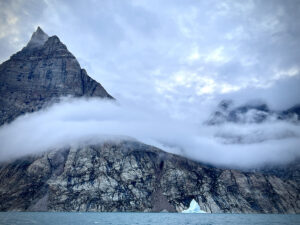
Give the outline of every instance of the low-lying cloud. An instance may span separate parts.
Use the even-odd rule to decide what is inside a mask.
[[[134,139],[155,146],[172,153],[203,162],[221,166],[240,167],[256,167],[267,163],[274,164],[287,163],[300,156],[300,132],[299,125],[283,121],[270,121],[258,124],[235,124],[227,123],[216,126],[206,125],[202,119],[206,116],[188,120],[172,117],[162,111],[146,106],[140,107],[133,103],[123,100],[117,102],[94,99],[79,99],[65,98],[59,103],[40,111],[22,116],[11,123],[0,127],[0,160],[3,161],[48,150],[71,146],[78,146],[84,144],[95,144],[107,140]],[[200,108],[199,112],[207,113],[207,118],[209,117],[208,111]]]

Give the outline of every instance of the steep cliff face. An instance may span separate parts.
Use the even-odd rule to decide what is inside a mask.
[[[181,211],[189,206],[192,199],[196,200],[204,211],[216,213],[224,212],[239,213],[300,213],[299,185],[293,180],[284,180],[272,175],[265,175],[258,173],[242,172],[234,170],[211,168],[190,160],[164,152],[156,148],[133,141],[124,141],[122,142],[107,143],[77,148],[70,148],[52,151],[36,156],[27,157],[8,163],[2,164],[0,168],[0,210],[51,211],[160,211],[167,210],[171,212]]]
[[[86,71],[82,69],[74,56],[70,53],[65,45],[61,42],[57,36],[48,37],[39,27],[27,45],[20,51],[15,54],[7,61],[0,65],[0,125],[6,122],[10,122],[15,118],[23,113],[35,111],[40,109],[47,103],[51,101],[56,101],[60,97],[69,95],[78,97],[83,96],[95,96],[103,98],[112,98],[101,85],[87,75]]]

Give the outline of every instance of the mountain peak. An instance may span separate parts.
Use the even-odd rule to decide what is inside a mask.
[[[44,31],[39,27],[41,26],[38,26],[36,32],[40,32],[44,33]]]
[[[38,47],[43,45],[47,40],[50,37],[38,26],[37,30],[33,33],[29,42],[27,45],[27,47],[32,48]]]
[[[114,99],[106,91],[101,84],[92,79],[80,66],[77,60],[56,35],[50,37],[39,27],[32,35],[31,39],[25,48],[15,54],[7,61],[0,65],[0,125],[11,121],[22,114],[39,110],[47,104],[51,102],[59,101],[59,98],[64,96],[83,97],[96,97]]]

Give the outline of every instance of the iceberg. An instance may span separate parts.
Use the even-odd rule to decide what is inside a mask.
[[[206,213],[205,211],[201,210],[199,204],[193,199],[190,203],[190,205],[188,209],[182,211],[182,213]]]

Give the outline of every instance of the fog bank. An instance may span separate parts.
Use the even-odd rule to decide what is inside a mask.
[[[61,102],[41,111],[21,116],[11,123],[0,127],[0,160],[3,161],[30,154],[58,148],[88,144],[94,144],[109,140],[135,139],[144,143],[156,146],[166,151],[184,156],[195,160],[220,166],[241,167],[254,167],[269,163],[286,163],[300,156],[300,130],[298,125],[285,121],[269,121],[258,124],[232,124],[228,123],[217,126],[206,126],[202,118],[208,118],[210,111],[199,108],[199,118],[186,116],[187,119],[173,117],[153,106],[139,106],[125,99],[117,102],[94,99],[77,99],[65,98]]]

